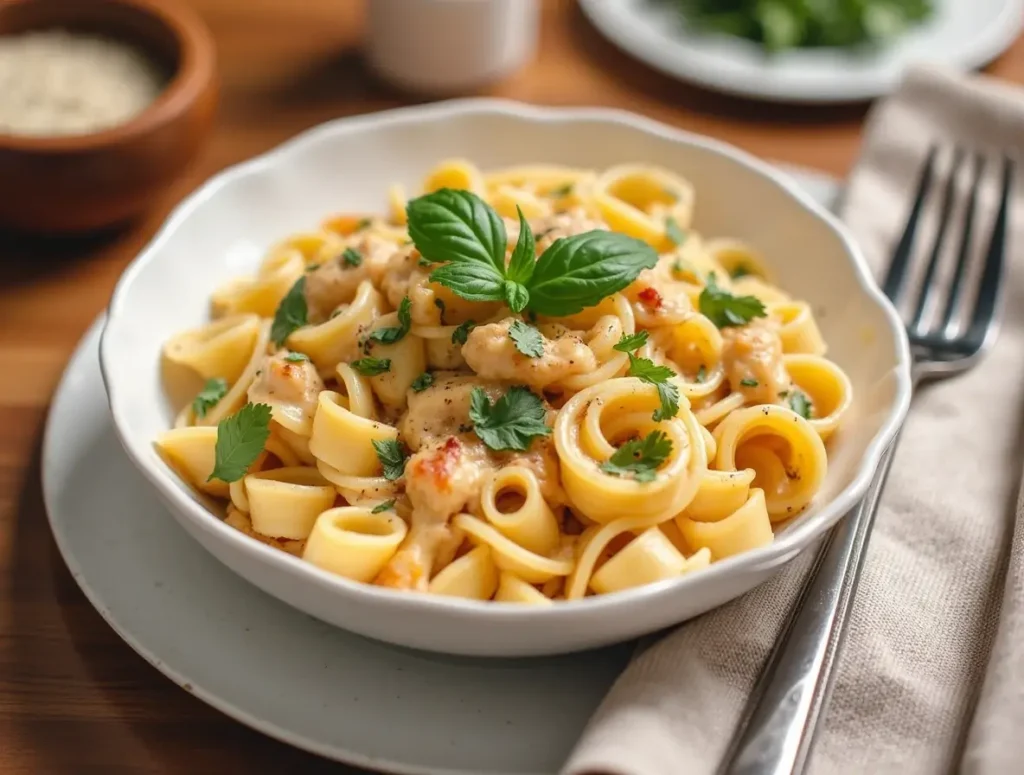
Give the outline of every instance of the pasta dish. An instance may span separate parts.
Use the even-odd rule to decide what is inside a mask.
[[[162,352],[165,380],[189,380],[189,400],[155,446],[165,461],[197,492],[216,500],[228,526],[347,579],[403,590],[534,605],[610,593],[699,571],[714,562],[773,542],[773,528],[806,509],[822,485],[828,464],[826,445],[853,401],[850,381],[825,355],[826,347],[809,304],[785,294],[756,250],[738,240],[700,235],[692,227],[696,191],[686,179],[661,168],[626,164],[599,172],[544,164],[483,172],[466,160],[438,164],[414,198],[394,185],[387,215],[345,214],[327,218],[317,230],[293,235],[270,248],[254,277],[239,277],[212,292],[211,322],[173,337]]]

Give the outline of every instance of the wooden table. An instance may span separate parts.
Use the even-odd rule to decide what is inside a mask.
[[[219,47],[224,92],[216,132],[194,169],[147,217],[121,233],[84,239],[46,240],[0,235],[0,727],[0,771],[6,775],[104,773],[342,772],[351,771],[270,740],[217,713],[167,680],[121,642],[86,601],[60,559],[46,523],[40,487],[39,445],[50,395],[77,340],[106,303],[120,272],[152,235],[173,203],[217,170],[268,149],[308,127],[333,118],[399,106],[412,100],[378,83],[364,68],[359,49],[363,25],[361,5],[353,0],[190,0],[208,21]],[[487,94],[544,104],[606,105],[630,109],[697,132],[716,136],[766,158],[807,165],[842,176],[854,160],[866,106],[793,109],[723,98],[670,80],[627,58],[598,36],[570,0],[544,0],[543,34],[537,61]],[[989,70],[1008,80],[1024,82],[1023,38]]]

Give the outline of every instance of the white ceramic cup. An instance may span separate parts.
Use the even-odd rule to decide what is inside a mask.
[[[539,0],[368,0],[369,28],[368,53],[370,64],[382,77],[403,88],[420,92],[449,93],[476,88],[509,75],[531,59],[537,47]]]

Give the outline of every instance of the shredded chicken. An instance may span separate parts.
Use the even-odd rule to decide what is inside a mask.
[[[782,394],[791,389],[791,382],[782,360],[783,351],[781,341],[776,330],[766,321],[757,320],[741,327],[729,327],[722,330],[724,343],[723,358],[726,374],[732,389],[745,395],[748,403],[763,404],[779,403]]]
[[[317,407],[318,394],[324,390],[325,386],[314,365],[307,360],[297,362],[288,360],[286,350],[274,355],[267,356],[247,392],[249,403],[265,403],[272,407],[274,419],[291,430],[298,431],[309,427]]]
[[[512,381],[540,389],[567,377],[592,371],[597,368],[597,359],[578,332],[567,330],[554,339],[543,337],[543,354],[536,358],[521,354],[508,333],[516,319],[510,317],[499,322],[476,327],[470,333],[462,351],[463,356],[471,369],[484,379]]]
[[[332,311],[342,304],[349,303],[354,299],[359,285],[365,278],[379,284],[396,250],[395,245],[372,234],[355,235],[347,241],[345,246],[358,254],[358,264],[352,263],[351,253],[347,259],[344,251],[334,258],[309,272],[306,277],[304,290],[307,304],[309,320],[315,324],[329,318]]]
[[[466,509],[477,510],[484,475],[494,467],[486,449],[480,441],[463,441],[453,435],[423,447],[408,459],[405,470],[406,494],[412,506],[412,512],[410,532],[397,552],[377,577],[376,583],[384,586],[425,591],[433,568],[438,565],[439,553],[453,553],[457,547],[449,522],[453,515]]]
[[[538,256],[558,239],[583,233],[594,230],[608,230],[608,225],[602,220],[591,216],[582,208],[578,207],[570,210],[539,219],[530,224],[535,236]],[[518,224],[515,232],[518,239]]]
[[[491,401],[498,400],[507,389],[500,384],[485,381],[473,375],[436,373],[433,385],[421,392],[409,391],[407,409],[398,425],[402,437],[413,452],[447,437],[468,433],[473,429],[469,418],[470,400],[473,389],[479,387],[485,391]]]

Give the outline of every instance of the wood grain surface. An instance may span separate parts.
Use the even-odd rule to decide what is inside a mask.
[[[39,447],[49,400],[64,365],[82,333],[106,304],[119,273],[151,236],[172,204],[217,170],[268,149],[300,131],[329,119],[417,102],[381,84],[365,69],[360,52],[363,23],[362,3],[352,0],[189,0],[205,18],[217,42],[223,90],[216,131],[193,170],[144,218],[123,231],[84,238],[54,240],[0,233],[0,772],[5,775],[103,773],[287,773],[355,772],[275,742],[224,717],[167,680],[120,641],[85,600],[60,559],[48,528],[41,497]],[[517,75],[485,93],[536,103],[615,106],[636,111],[684,128],[722,138],[766,158],[809,165],[841,176],[855,159],[866,106],[793,109],[724,98],[676,82],[630,60],[600,38],[570,0],[545,0],[541,46],[537,59]],[[1002,78],[1024,83],[1024,41],[1020,41],[988,69]]]

